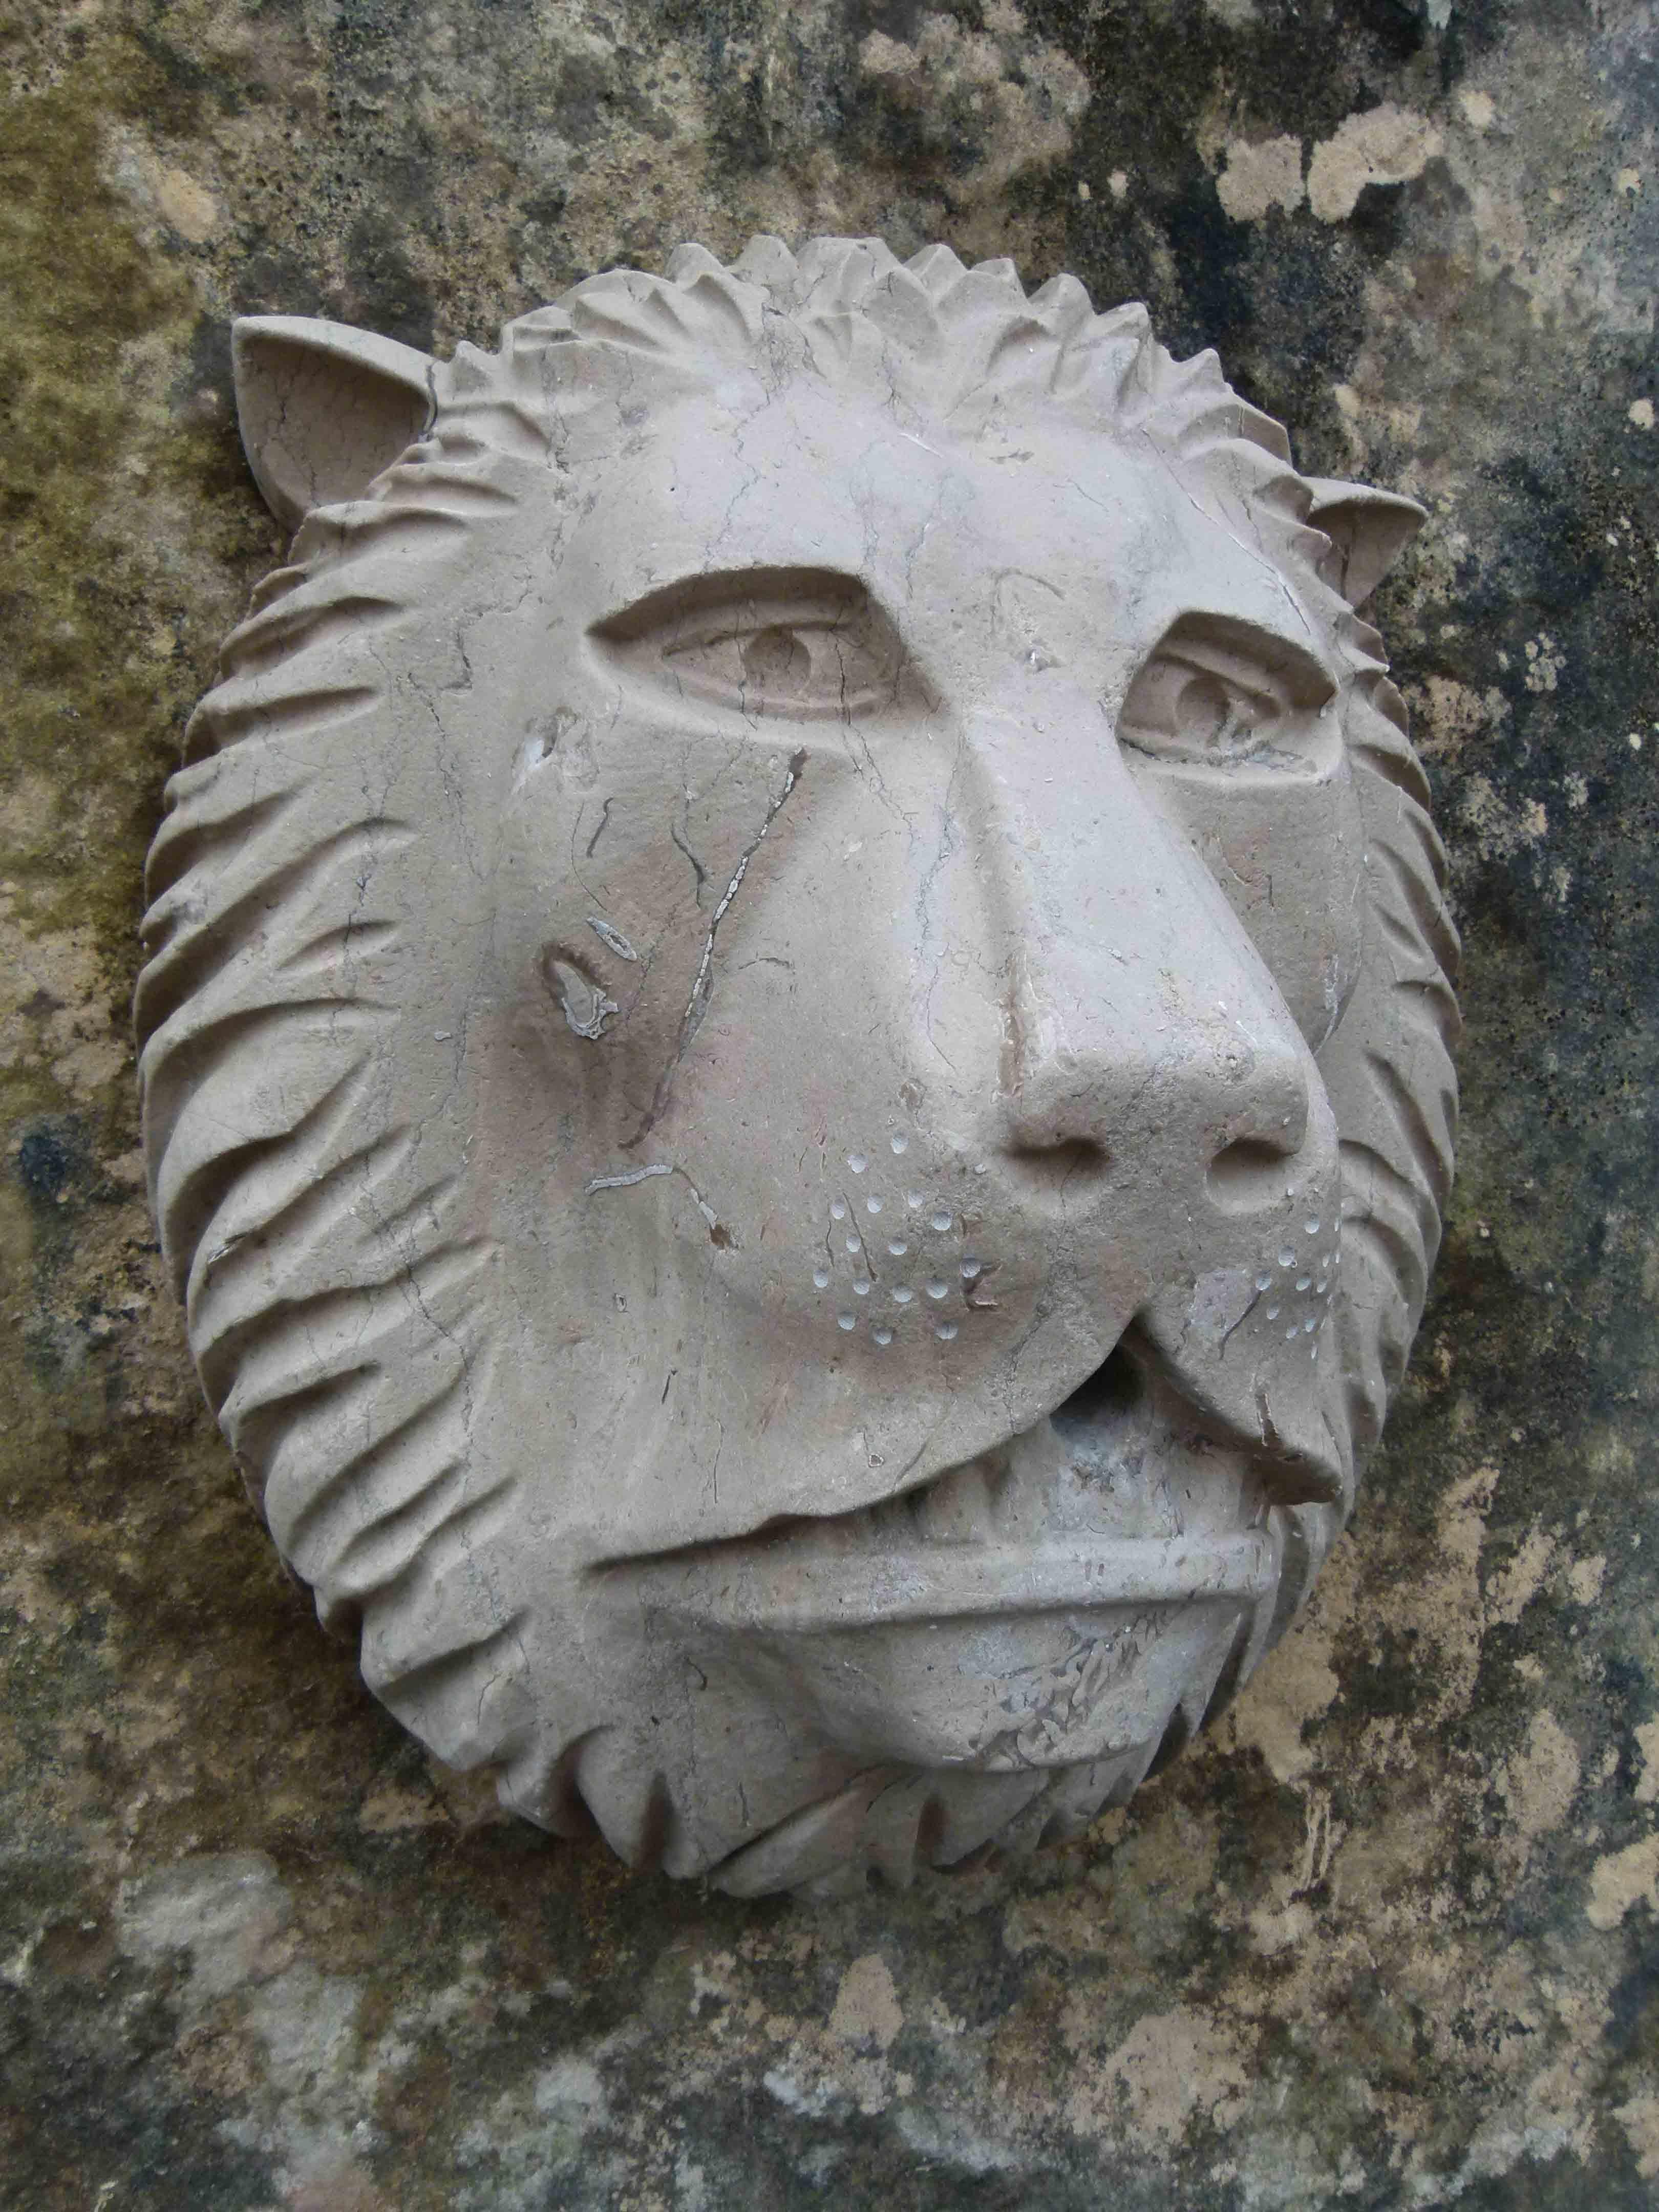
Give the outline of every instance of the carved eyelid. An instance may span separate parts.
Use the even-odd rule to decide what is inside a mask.
[[[1257,624],[1206,611],[1185,612],[1169,625],[1141,663],[1127,696],[1132,701],[1137,685],[1163,659],[1223,678],[1243,690],[1275,696],[1285,708],[1318,711],[1336,696],[1340,687],[1330,670],[1315,653]]]
[[[880,712],[899,696],[907,659],[896,626],[857,578],[822,568],[769,568],[697,574],[653,591],[590,629],[589,638],[635,682],[669,690],[677,706],[696,700],[745,720],[847,720]]]
[[[668,639],[697,631],[720,613],[752,609],[757,622],[776,622],[792,613],[801,621],[822,621],[869,613],[887,621],[859,579],[838,571],[805,568],[766,567],[730,571],[702,572],[663,586],[591,626],[590,635],[606,642],[625,645],[654,635]]]

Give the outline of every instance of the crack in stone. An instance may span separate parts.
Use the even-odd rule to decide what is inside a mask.
[[[665,1109],[675,1074],[704,1016],[712,994],[714,955],[717,934],[742,885],[750,861],[793,793],[804,771],[807,754],[803,748],[793,756],[780,793],[769,802],[763,823],[740,856],[725,892],[711,916],[696,975],[679,1026],[672,1052],[659,1079],[650,1107],[635,1134],[623,1141],[622,1150],[632,1150],[649,1134]]]
[[[678,827],[670,821],[670,834],[672,841],[686,857],[693,870],[696,882],[696,896],[700,905],[703,890],[708,880],[707,871],[692,850]]]

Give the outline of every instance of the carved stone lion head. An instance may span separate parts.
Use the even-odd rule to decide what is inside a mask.
[[[1354,611],[1421,516],[1408,501],[1296,473],[1282,431],[1231,392],[1210,355],[1174,362],[1135,306],[1099,314],[1069,276],[1027,296],[1006,261],[967,269],[940,246],[902,264],[876,241],[756,240],[731,269],[687,246],[659,276],[613,270],[444,363],[341,325],[273,318],[237,326],[238,404],[255,475],[297,538],[228,643],[152,850],[138,1023],[153,1199],[205,1390],[281,1547],[391,1710],[446,1760],[495,1766],[505,1801],[561,1833],[593,1820],[623,1856],[746,1893],[944,1863],[1075,1826],[1126,1795],[1251,1672],[1287,1622],[1341,1524],[1417,1323],[1451,1169],[1455,949],[1425,789],[1375,635]]]

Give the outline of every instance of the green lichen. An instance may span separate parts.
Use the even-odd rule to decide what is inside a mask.
[[[119,42],[64,82],[9,101],[0,137],[0,875],[17,887],[21,917],[36,931],[90,925],[112,958],[112,988],[125,996],[146,844],[155,824],[161,781],[177,762],[179,723],[207,676],[203,651],[185,648],[174,625],[183,596],[161,547],[142,528],[147,490],[211,502],[225,472],[226,426],[192,421],[155,392],[149,362],[185,353],[201,309],[190,269],[180,255],[140,236],[131,204],[106,179],[112,123],[154,93],[156,68]]]

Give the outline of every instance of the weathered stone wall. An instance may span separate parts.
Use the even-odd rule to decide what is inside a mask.
[[[854,0],[137,0],[0,5],[0,2203],[47,2209],[797,2207],[1646,2207],[1659,2184],[1659,1654],[1655,1634],[1656,964],[1659,687],[1654,653],[1659,29],[1637,0],[992,0],[934,11]],[[499,1816],[486,1785],[434,1771],[373,1703],[277,1569],[194,1387],[142,1200],[128,1019],[142,861],[187,709],[277,539],[240,458],[228,393],[228,318],[245,309],[321,312],[443,349],[615,260],[654,267],[682,237],[731,253],[753,229],[860,232],[1078,273],[1100,303],[1142,295],[1177,352],[1214,343],[1237,384],[1290,425],[1302,465],[1416,493],[1433,518],[1381,603],[1448,836],[1467,956],[1462,1168],[1436,1291],[1387,1450],[1310,1612],[1218,1734],[1079,1844],[1029,1863],[836,1905],[739,1905],[644,1878]]]

